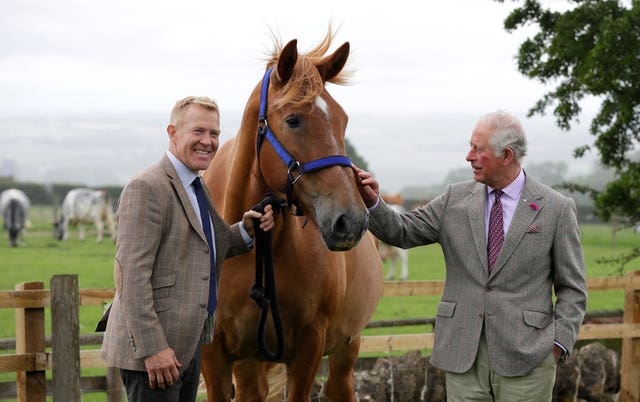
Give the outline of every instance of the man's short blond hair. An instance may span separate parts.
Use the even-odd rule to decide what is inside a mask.
[[[219,116],[219,110],[218,105],[215,100],[207,97],[197,96],[189,96],[177,101],[171,112],[170,119],[170,124],[178,126],[182,123],[182,118],[185,112],[190,105],[197,105],[202,107],[210,111],[216,112]]]

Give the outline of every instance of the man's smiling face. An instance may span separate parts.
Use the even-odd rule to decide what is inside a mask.
[[[170,143],[169,150],[183,163],[195,173],[199,170],[203,170],[207,169],[217,150],[219,145],[220,125],[220,117],[217,111],[209,110],[196,104],[193,104],[188,106],[181,118],[174,124],[170,124],[167,129],[170,139]]]

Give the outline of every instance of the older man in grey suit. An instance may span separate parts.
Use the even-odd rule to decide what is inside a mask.
[[[114,271],[116,291],[103,342],[102,355],[109,365],[120,368],[129,401],[179,402],[196,400],[200,371],[200,343],[211,341],[215,314],[217,288],[223,259],[248,251],[255,231],[253,219],[260,219],[261,230],[270,230],[273,226],[273,214],[269,206],[263,214],[253,211],[245,212],[242,222],[229,226],[216,212],[205,188],[200,184],[199,171],[207,168],[218,147],[220,130],[218,106],[213,100],[203,97],[186,97],[175,104],[167,130],[169,137],[169,149],[159,162],[134,177],[124,189],[119,200],[118,225]]]
[[[574,202],[525,174],[520,163],[526,152],[526,138],[518,119],[501,111],[482,116],[472,134],[467,159],[472,167],[475,181],[449,185],[443,194],[420,208],[404,213],[395,212],[379,199],[379,183],[368,173],[353,166],[360,183],[362,197],[371,210],[370,229],[382,242],[405,248],[439,242],[443,250],[446,266],[445,290],[437,310],[434,347],[430,358],[433,365],[446,371],[447,401],[551,401],[557,363],[571,352],[584,316],[587,298],[584,263]],[[553,292],[557,297],[554,305]]]

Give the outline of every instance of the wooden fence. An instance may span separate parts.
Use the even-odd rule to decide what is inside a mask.
[[[122,393],[118,381],[117,371],[109,369],[106,377],[92,383],[80,377],[80,368],[106,367],[97,350],[80,350],[79,339],[78,306],[100,305],[113,298],[114,289],[78,289],[76,275],[61,275],[52,277],[50,285],[51,290],[45,290],[40,282],[25,283],[16,286],[16,291],[0,291],[0,308],[16,308],[16,354],[0,355],[0,372],[16,372],[16,393],[18,401],[45,402],[47,385],[45,374],[47,370],[52,370],[52,379],[50,383],[54,400],[81,401],[81,390],[106,392],[109,402],[121,401]],[[640,271],[633,271],[622,277],[588,278],[588,290],[624,290],[624,303],[623,324],[582,324],[579,340],[622,339],[621,362],[621,381],[620,402],[640,402]],[[429,349],[433,348],[433,333],[406,335],[380,335],[363,337],[360,352],[382,352]],[[384,282],[384,297],[403,296],[426,296],[443,294],[444,281],[406,281],[402,282]],[[51,307],[52,331],[52,352],[47,352],[45,348],[44,319],[44,307]]]

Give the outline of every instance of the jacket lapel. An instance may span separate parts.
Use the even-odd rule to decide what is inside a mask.
[[[165,155],[163,158],[162,163],[164,169],[178,197],[178,200],[188,219],[190,226],[195,230],[205,243],[207,243],[206,237],[204,233],[198,217],[196,214],[199,213],[194,210],[193,206],[179,177],[169,158]]]
[[[515,250],[535,218],[543,207],[543,195],[535,181],[527,176],[524,189],[505,237],[503,245],[499,253],[494,267],[492,271],[491,276],[501,269],[504,264]],[[531,206],[535,203],[535,207]]]
[[[468,213],[472,235],[480,261],[481,261],[484,268],[484,272],[488,272],[488,267],[487,246],[485,229],[485,208],[487,196],[484,185],[476,184],[478,185],[473,186],[470,193],[470,199]]]

